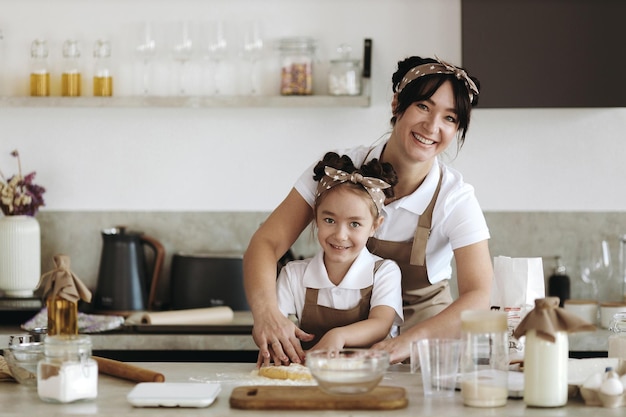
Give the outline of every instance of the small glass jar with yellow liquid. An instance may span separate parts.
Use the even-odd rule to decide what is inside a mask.
[[[93,52],[95,65],[93,79],[93,96],[113,96],[113,78],[111,68],[111,46],[109,41],[105,40],[97,40],[94,45],[94,50]]]
[[[62,89],[62,96],[76,97],[81,95],[81,86],[80,51],[78,42],[74,40],[66,40],[63,45],[63,55],[64,59],[61,85]]]
[[[50,74],[48,66],[48,56],[49,52],[46,40],[40,39],[35,39],[31,45],[31,59],[30,82],[30,96],[50,96]]]

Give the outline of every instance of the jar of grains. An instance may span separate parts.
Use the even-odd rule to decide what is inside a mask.
[[[313,64],[315,56],[316,42],[314,39],[306,37],[292,37],[279,39],[278,47],[281,58],[281,84],[280,91],[281,95],[311,95],[313,92]]]

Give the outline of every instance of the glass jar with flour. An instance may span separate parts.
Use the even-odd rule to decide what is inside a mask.
[[[45,358],[39,362],[37,372],[37,389],[39,397],[46,402],[67,403],[81,400],[93,399],[97,397],[98,373],[98,366],[96,361],[91,357],[92,349],[91,339],[85,335],[58,335],[46,337],[44,344],[44,350]]]

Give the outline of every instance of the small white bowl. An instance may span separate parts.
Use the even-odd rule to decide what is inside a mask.
[[[389,365],[389,355],[386,351],[362,349],[344,349],[340,350],[316,350],[306,353],[306,365],[322,390],[331,394],[362,394],[373,390],[380,382]]]

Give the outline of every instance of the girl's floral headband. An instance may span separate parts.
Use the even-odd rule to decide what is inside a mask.
[[[324,192],[339,184],[349,181],[353,183],[362,185],[372,199],[378,211],[378,214],[380,214],[385,198],[385,193],[381,190],[391,187],[388,183],[378,178],[372,177],[365,177],[361,174],[357,172],[350,173],[327,166],[325,168],[325,175],[319,182],[317,189],[316,198],[320,196]]]

